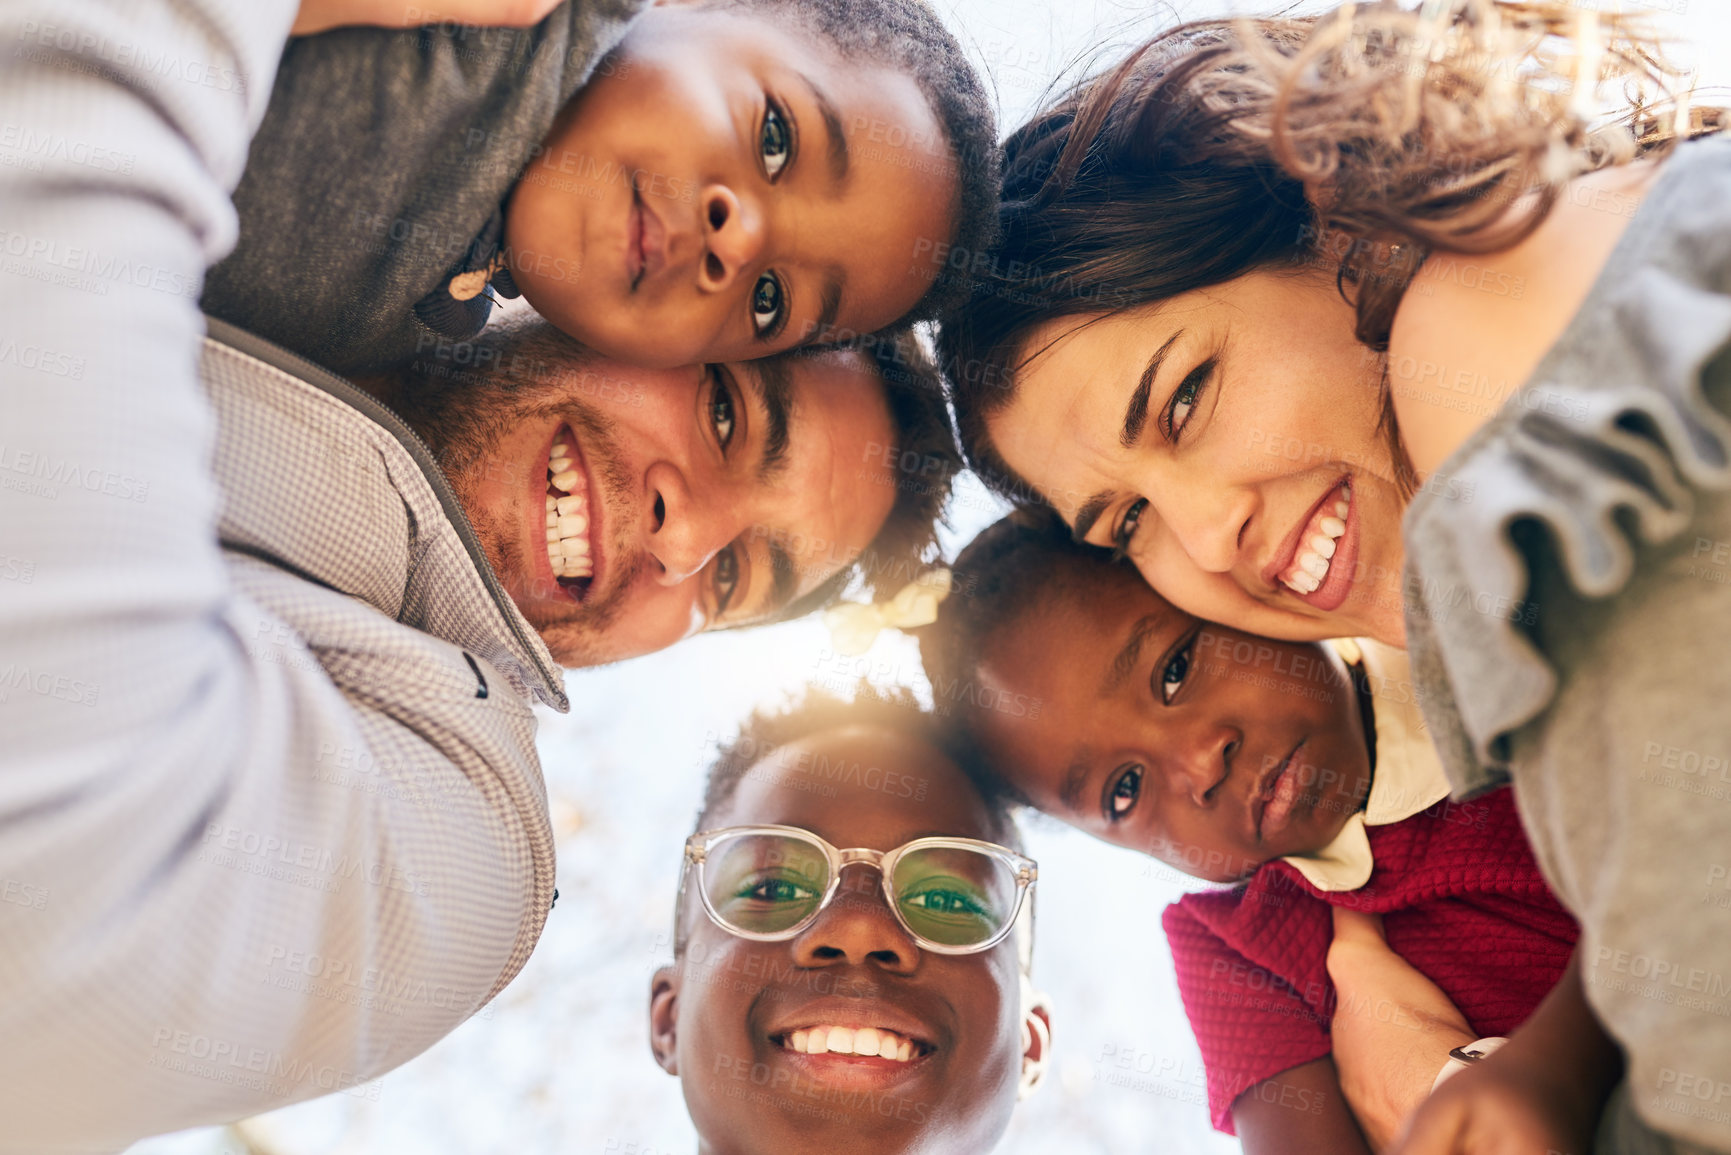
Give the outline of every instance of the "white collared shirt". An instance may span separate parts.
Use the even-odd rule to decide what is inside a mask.
[[[1354,890],[1366,884],[1373,870],[1373,860],[1366,827],[1402,821],[1448,797],[1450,787],[1418,707],[1406,652],[1368,638],[1332,639],[1330,643],[1348,665],[1361,663],[1372,690],[1376,743],[1374,775],[1365,808],[1353,814],[1332,843],[1313,854],[1284,857],[1317,889],[1327,892]]]

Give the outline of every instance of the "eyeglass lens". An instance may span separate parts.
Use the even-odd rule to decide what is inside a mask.
[[[748,933],[777,934],[793,928],[817,910],[830,881],[830,862],[819,848],[794,837],[772,834],[732,836],[710,848],[702,877],[708,903],[724,923]],[[917,935],[943,946],[969,946],[993,939],[1013,915],[1017,893],[1017,877],[1008,864],[991,854],[963,847],[926,847],[902,855],[896,864],[890,886],[903,921]]]

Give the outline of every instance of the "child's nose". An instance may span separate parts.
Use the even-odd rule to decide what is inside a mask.
[[[706,251],[700,264],[698,285],[706,291],[719,292],[726,289],[756,262],[762,250],[764,229],[761,214],[725,184],[706,186],[701,197]]]

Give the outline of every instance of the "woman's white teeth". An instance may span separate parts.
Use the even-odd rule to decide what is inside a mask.
[[[1316,592],[1328,575],[1332,559],[1337,551],[1337,539],[1344,534],[1346,526],[1345,519],[1350,511],[1351,488],[1343,488],[1343,498],[1334,502],[1332,507],[1333,515],[1324,515],[1317,518],[1304,542],[1305,548],[1300,551],[1281,580],[1289,588],[1302,595]]]
[[[830,1053],[877,1057],[900,1062],[909,1062],[916,1052],[912,1041],[886,1029],[865,1027],[814,1026],[810,1028],[795,1030],[785,1037],[783,1046],[798,1053],[815,1055]]]

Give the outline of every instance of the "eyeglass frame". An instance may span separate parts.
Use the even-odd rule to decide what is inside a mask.
[[[864,848],[838,848],[814,832],[800,827],[769,824],[727,827],[694,833],[686,840],[676,910],[684,902],[686,883],[693,867],[697,867],[699,897],[707,917],[723,931],[751,941],[772,942],[789,941],[808,929],[830,905],[840,888],[843,870],[854,863],[876,867],[885,903],[900,927],[921,949],[944,955],[959,956],[985,952],[1011,935],[1023,913],[1039,874],[1036,861],[1000,844],[964,837],[932,836],[915,839],[886,851]],[[738,928],[721,917],[712,904],[702,878],[709,849],[725,839],[750,835],[791,836],[820,850],[829,862],[831,875],[823,895],[816,907],[796,924],[782,932],[754,932]],[[898,862],[909,852],[931,848],[964,849],[984,853],[1012,868],[1017,886],[1015,903],[1003,925],[989,940],[960,947],[937,943],[915,931],[908,923],[891,888],[890,879]]]

